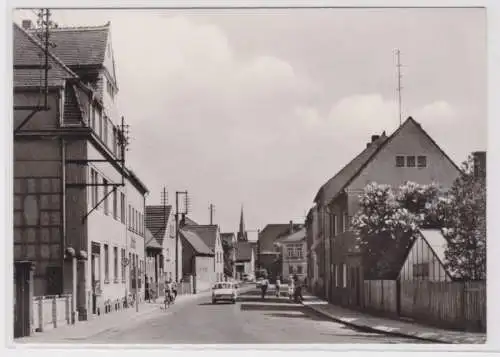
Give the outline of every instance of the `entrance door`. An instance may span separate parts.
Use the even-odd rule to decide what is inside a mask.
[[[30,327],[31,317],[30,312],[31,298],[30,294],[31,276],[31,269],[32,265],[31,262],[15,262],[14,281],[15,285],[14,298],[14,338],[28,336],[31,334]]]

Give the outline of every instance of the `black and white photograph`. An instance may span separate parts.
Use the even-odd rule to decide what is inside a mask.
[[[4,130],[13,131],[8,213],[11,219],[7,249],[12,251],[11,272],[5,279],[12,287],[12,321],[5,328],[15,346],[49,344],[109,346],[211,345],[480,344],[487,343],[487,255],[488,57],[487,9],[483,7],[255,7],[129,8],[45,7],[41,0],[38,8],[12,7],[8,14],[9,59],[9,121]]]

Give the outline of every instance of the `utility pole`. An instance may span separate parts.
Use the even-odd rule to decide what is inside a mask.
[[[399,124],[401,127],[402,121],[402,97],[401,92],[403,88],[401,85],[402,74],[401,73],[401,68],[402,66],[400,60],[400,50],[396,48],[397,66],[397,77],[398,82],[397,86],[398,98],[399,119]]]
[[[215,210],[215,206],[212,204],[209,205],[210,217],[210,225],[213,225],[213,215]]]
[[[176,222],[176,233],[175,252],[176,256],[175,257],[175,274],[176,282],[180,281],[179,280],[178,257],[179,246],[178,248],[179,241],[179,235],[180,231],[179,226],[179,214],[184,216],[188,214],[189,208],[189,201],[188,190],[184,191],[176,191],[176,212],[175,216]],[[184,207],[180,211],[179,204],[179,195],[184,195],[185,202]]]

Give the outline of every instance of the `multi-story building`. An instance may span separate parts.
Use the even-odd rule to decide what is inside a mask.
[[[125,164],[125,152],[126,134],[121,125],[114,98],[118,92],[110,36],[110,26],[51,29],[50,40],[57,45],[48,51],[49,66],[46,97],[43,88],[43,70],[34,69],[44,57],[44,47],[28,21],[23,21],[23,28],[14,24],[14,226],[15,235],[14,248],[15,261],[35,262],[34,295],[47,295],[71,293],[75,296],[73,310],[79,319],[86,319],[89,313],[104,313],[122,305],[127,294],[137,292],[139,297],[143,288],[141,277],[144,268],[144,216],[146,187]],[[43,102],[47,97],[47,106],[37,110],[31,108]]]
[[[281,263],[280,259],[281,255],[281,248],[275,244],[280,238],[302,228],[301,224],[294,224],[291,220],[289,224],[268,224],[259,232],[257,244],[257,270],[261,271],[265,270],[269,278],[276,278],[277,275],[281,273]]]
[[[363,278],[363,269],[361,256],[353,233],[350,229],[351,218],[359,209],[359,196],[367,184],[374,181],[380,184],[386,184],[397,187],[408,181],[424,184],[434,183],[448,189],[459,174],[459,168],[440,148],[434,140],[425,132],[420,124],[410,117],[391,135],[374,135],[363,151],[320,188],[315,198],[317,221],[314,217],[310,220],[311,228],[318,227],[312,241],[321,241],[317,245],[320,251],[316,252],[323,256],[315,262],[323,285],[324,296],[332,301],[343,302],[357,300],[354,295],[358,296]]]
[[[176,238],[175,216],[171,205],[148,205],[146,208],[146,225],[154,238],[155,243],[158,243],[160,250],[154,255],[156,270],[153,275],[147,274],[152,278],[155,283],[164,282],[169,279],[173,281],[182,278],[182,245],[178,237],[179,242],[176,247]],[[176,248],[178,257],[177,256],[178,266],[176,267]],[[176,275],[176,268],[179,269],[179,271]],[[153,247],[149,250],[153,251]]]
[[[285,236],[279,239],[279,243],[281,247],[282,267],[281,277],[283,282],[290,281],[293,276],[295,275],[302,280],[307,276],[307,261],[306,252],[307,248],[306,233],[306,228],[301,228],[301,229]]]

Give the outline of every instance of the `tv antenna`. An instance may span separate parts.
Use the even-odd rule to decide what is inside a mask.
[[[401,92],[403,88],[401,84],[402,77],[401,68],[402,67],[400,59],[400,55],[401,53],[399,49],[396,49],[395,54],[396,52],[397,66],[397,82],[398,102],[399,122],[399,126],[401,126],[402,122],[402,94]]]

